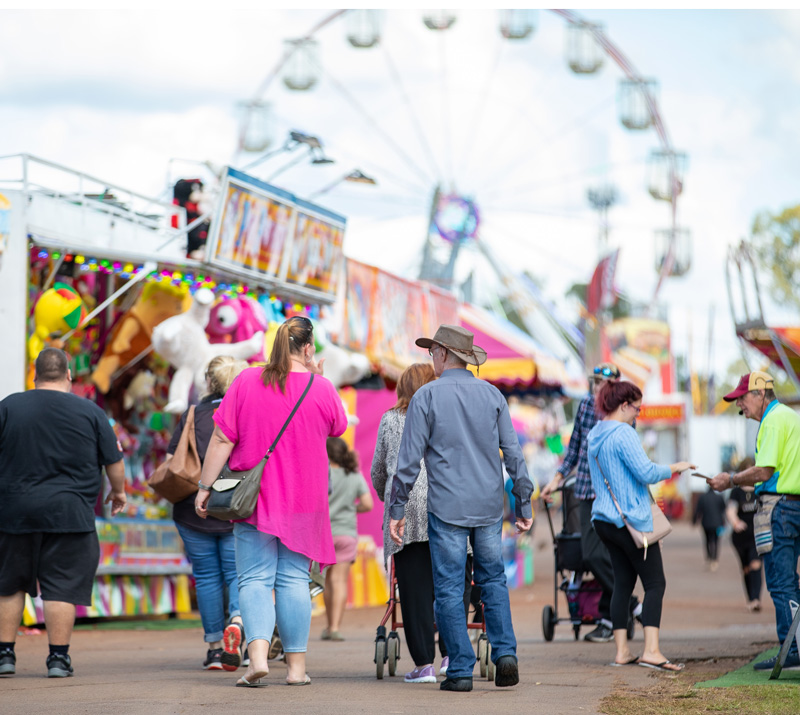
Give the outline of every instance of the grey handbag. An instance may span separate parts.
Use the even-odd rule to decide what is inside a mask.
[[[309,390],[315,376],[312,372],[304,391],[275,439],[260,462],[254,467],[248,470],[232,471],[226,462],[217,480],[212,485],[207,506],[208,515],[220,520],[227,521],[245,519],[252,515],[255,509],[260,491],[261,478],[266,465],[277,444]]]

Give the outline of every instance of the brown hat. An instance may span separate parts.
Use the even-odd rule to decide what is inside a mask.
[[[435,344],[439,345],[454,353],[457,357],[472,365],[479,366],[487,360],[487,353],[483,348],[473,345],[474,334],[463,327],[441,324],[433,338],[420,338],[415,341],[417,346],[424,348],[429,348]]]

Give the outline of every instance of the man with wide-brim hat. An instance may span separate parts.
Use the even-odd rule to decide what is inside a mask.
[[[744,417],[760,422],[756,443],[754,466],[737,473],[722,472],[708,481],[717,492],[736,486],[754,486],[759,505],[754,521],[756,547],[763,561],[766,584],[775,605],[777,636],[782,645],[788,635],[793,616],[790,605],[791,600],[800,603],[800,587],[798,583],[797,564],[800,545],[800,415],[776,399],[772,375],[762,371],[754,371],[741,376],[737,387],[723,397],[726,402],[734,402]],[[799,667],[800,661],[796,640],[794,636],[783,667]],[[774,670],[776,656],[754,664],[755,670]]]
[[[446,678],[439,686],[444,691],[471,691],[475,657],[464,616],[463,587],[468,537],[473,549],[475,585],[480,586],[497,687],[512,686],[519,681],[515,641],[501,548],[503,516],[504,479],[500,454],[514,486],[516,526],[519,533],[529,530],[532,524],[531,498],[533,487],[504,396],[495,387],[471,374],[466,365],[480,366],[487,359],[486,351],[473,343],[474,335],[462,327],[442,324],[432,338],[420,337],[415,344],[429,350],[437,380],[423,385],[414,395],[409,405],[390,498],[390,534],[395,543],[402,544],[405,506],[420,469],[420,460],[424,458],[428,479],[428,534],[433,568],[436,624],[450,657]]]
[[[473,344],[474,335],[463,327],[441,324],[433,338],[419,338],[414,342],[417,346],[431,350],[435,346],[443,347],[465,363],[475,366],[480,366],[487,360],[487,352],[482,348]]]

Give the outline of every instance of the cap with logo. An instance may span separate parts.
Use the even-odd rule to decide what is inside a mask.
[[[751,391],[769,389],[774,389],[774,380],[768,373],[761,371],[754,371],[743,375],[735,389],[722,398],[726,401],[731,402]]]

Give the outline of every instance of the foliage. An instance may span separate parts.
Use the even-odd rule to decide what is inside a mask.
[[[751,241],[758,263],[769,277],[768,289],[771,296],[780,304],[788,304],[800,308],[800,295],[795,291],[800,282],[800,205],[785,208],[781,213],[773,214],[765,210],[757,215],[753,224]]]

